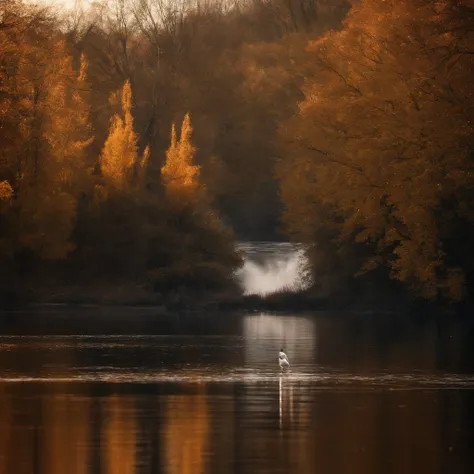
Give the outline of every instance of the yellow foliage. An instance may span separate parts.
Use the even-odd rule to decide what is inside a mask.
[[[64,258],[74,247],[71,238],[75,224],[77,196],[87,188],[86,149],[93,140],[89,120],[89,107],[83,96],[86,85],[87,62],[82,56],[79,73],[75,72],[64,41],[53,40],[40,43],[31,42],[24,45],[23,56],[18,66],[16,92],[21,99],[16,105],[20,112],[19,130],[21,135],[21,147],[27,152],[20,154],[22,173],[18,178],[18,204],[19,240],[43,258],[52,259]]]
[[[179,200],[185,198],[192,197],[200,187],[199,178],[200,167],[193,164],[193,160],[196,150],[192,144],[191,139],[193,131],[189,113],[185,115],[181,128],[181,135],[179,141],[177,138],[174,124],[173,123],[171,134],[171,142],[166,154],[166,161],[161,171],[163,181],[165,185],[167,193],[171,198]]]
[[[13,190],[10,184],[7,180],[3,180],[5,181],[0,182],[0,200],[6,200],[10,199],[13,195]]]
[[[82,55],[78,76],[74,74],[71,58],[66,55],[64,42],[58,42],[54,49],[54,54],[58,59],[58,63],[53,65],[59,74],[51,73],[50,83],[44,104],[45,123],[43,136],[48,143],[50,148],[47,158],[47,169],[43,172],[48,174],[48,180],[57,182],[67,186],[72,184],[79,189],[85,187],[85,150],[92,142],[89,107],[82,96],[83,91],[87,88],[86,82],[87,66],[86,58]]]
[[[88,181],[86,149],[92,141],[88,102],[86,98],[87,62],[82,56],[79,71],[75,71],[65,43],[54,34],[49,21],[42,8],[20,2],[7,2],[2,8],[2,26],[0,33],[0,119],[2,123],[2,146],[0,150],[1,173],[11,180],[0,184],[2,198],[11,197],[14,187],[16,199],[12,203],[12,213],[5,219],[14,218],[16,232],[11,248],[17,248],[19,242],[34,251],[39,257],[53,259],[64,258],[74,247],[71,239],[76,219],[76,207],[78,195],[86,190]]]
[[[132,92],[130,82],[127,80],[124,84],[121,93],[121,116],[117,114],[112,117],[108,135],[100,156],[100,162],[102,173],[108,184],[117,189],[124,189],[131,181],[131,177],[132,167],[136,164],[138,156],[137,151],[137,142],[138,138],[133,127],[133,117],[131,113],[132,103]]]

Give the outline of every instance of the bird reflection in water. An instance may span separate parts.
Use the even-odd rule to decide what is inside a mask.
[[[293,422],[294,418],[294,409],[293,386],[292,381],[288,378],[286,374],[281,374],[279,378],[279,423],[280,429],[290,426]]]

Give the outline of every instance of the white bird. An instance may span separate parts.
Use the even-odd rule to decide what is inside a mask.
[[[283,350],[282,348],[279,353],[279,365],[282,371],[286,368],[290,368],[290,364],[287,356]]]

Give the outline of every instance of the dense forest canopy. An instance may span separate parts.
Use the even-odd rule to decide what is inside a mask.
[[[305,98],[299,105],[299,113],[285,125],[284,133],[292,156],[281,164],[280,172],[288,227],[305,241],[316,242],[328,235],[346,259],[357,260],[356,265],[366,272],[380,266],[388,267],[393,278],[404,282],[426,298],[462,299],[472,287],[473,269],[472,235],[473,227],[473,90],[471,78],[474,70],[474,8],[469,2],[409,0],[401,1],[364,0],[354,5],[344,22],[342,30],[309,42],[307,49],[312,58],[312,71],[303,87]],[[356,249],[354,243],[364,244]]]
[[[315,291],[330,296],[356,279],[374,282],[396,280],[425,298],[456,300],[468,298],[473,289],[474,254],[470,247],[474,214],[472,207],[472,95],[474,8],[467,0],[352,0],[114,0],[56,13],[53,9],[18,0],[0,0],[0,257],[4,294],[36,286],[38,281],[75,285],[101,281],[135,281],[161,293],[184,287],[201,291],[225,287],[241,260],[234,249],[234,239],[292,239],[307,244]]]

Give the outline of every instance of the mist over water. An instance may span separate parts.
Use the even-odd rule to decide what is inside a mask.
[[[305,270],[306,260],[303,248],[294,244],[286,243],[262,242],[242,242],[238,244],[238,249],[244,253],[245,261],[244,266],[235,273],[246,295],[256,295],[265,296],[283,290],[296,292],[306,288],[309,283],[307,274]]]

